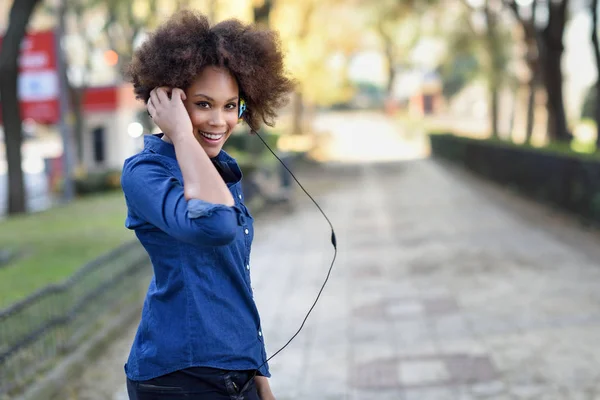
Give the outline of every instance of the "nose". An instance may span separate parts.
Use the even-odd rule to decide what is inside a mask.
[[[209,124],[213,126],[218,127],[226,125],[226,124],[223,111],[219,109],[214,109],[210,117]]]

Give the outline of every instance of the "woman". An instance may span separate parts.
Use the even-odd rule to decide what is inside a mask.
[[[122,185],[128,209],[126,226],[134,231],[151,258],[154,274],[144,304],[141,321],[125,367],[129,399],[229,399],[270,400],[274,398],[268,383],[269,372],[258,310],[254,302],[250,281],[250,252],[253,235],[253,220],[245,205],[241,187],[241,173],[236,161],[221,149],[241,117],[255,130],[262,122],[272,125],[277,109],[284,105],[293,84],[284,73],[282,54],[276,34],[231,20],[211,26],[204,16],[187,11],[173,16],[143,43],[134,55],[128,74],[137,97],[145,101],[150,116],[163,133],[145,136],[144,150],[125,161],[122,176]],[[257,370],[256,378],[247,383]]]

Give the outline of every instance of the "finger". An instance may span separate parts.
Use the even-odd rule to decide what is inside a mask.
[[[183,101],[187,99],[187,97],[185,93],[182,89],[176,88],[174,90],[173,88],[172,96],[176,96],[180,98]]]
[[[162,102],[167,102],[169,101],[169,97],[168,93],[170,92],[170,88],[166,87],[160,87],[156,89],[156,90],[158,98],[162,104]]]
[[[150,101],[152,101],[154,107],[158,106],[161,103],[156,91],[157,90],[153,90],[150,94]]]
[[[154,118],[155,112],[156,114],[156,109],[153,103],[152,104],[152,100],[150,100],[147,105],[147,109],[149,114],[151,118]]]
[[[150,96],[151,98],[154,97],[158,99],[157,96],[157,91],[158,87],[156,87],[150,92]],[[156,105],[160,103],[158,102],[153,103]]]

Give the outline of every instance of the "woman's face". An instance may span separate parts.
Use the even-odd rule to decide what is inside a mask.
[[[191,120],[196,138],[210,158],[216,157],[238,122],[238,103],[239,89],[236,81],[229,71],[223,68],[215,67],[205,67],[186,91],[186,97],[185,105]]]

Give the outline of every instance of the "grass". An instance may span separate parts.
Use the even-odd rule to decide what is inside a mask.
[[[66,206],[58,207],[39,213],[9,218],[0,222],[0,243],[3,249],[17,252],[17,257],[0,269],[0,310],[49,284],[60,282],[71,275],[83,265],[110,250],[134,238],[133,233],[124,227],[126,209],[122,193],[118,191],[105,194],[96,195],[77,200]]]

